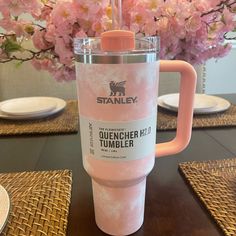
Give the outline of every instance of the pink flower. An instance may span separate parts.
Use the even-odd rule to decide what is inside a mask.
[[[0,9],[3,9],[3,11],[7,10],[14,16],[18,16],[23,13],[29,12],[32,14],[38,15],[40,12],[40,8],[43,6],[41,2],[37,0],[1,0],[0,3]]]
[[[228,8],[224,8],[221,18],[222,22],[224,23],[225,27],[224,31],[229,31],[236,26],[236,22],[234,21],[235,17],[235,14],[230,11],[229,10]]]
[[[210,11],[211,10],[210,7],[209,2],[211,1],[199,0],[194,0],[193,3],[195,6],[197,11],[202,12]]]
[[[76,76],[75,75],[75,70],[74,68],[66,67],[59,67],[61,68],[57,68],[52,74],[55,79],[60,82],[62,81],[66,81],[75,80]]]
[[[86,33],[82,30],[78,31],[75,35],[75,37],[78,37],[83,38],[81,37],[86,38],[87,37]]]
[[[185,29],[190,32],[195,32],[201,28],[202,22],[201,22],[202,20],[200,14],[201,13],[195,13],[190,17],[188,18],[185,25]]]
[[[48,0],[0,0],[0,11],[2,18],[0,18],[0,25],[4,30],[3,41],[12,36],[13,42],[20,46],[25,39],[31,39],[38,50],[36,55],[32,62],[36,68],[46,70],[53,74],[57,80],[69,80],[74,77],[73,57],[73,37],[91,37],[98,36],[103,32],[112,29],[112,12],[110,0],[58,0],[54,1]],[[123,20],[122,29],[131,30],[135,32],[137,37],[146,36],[160,36],[161,43],[160,56],[163,59],[182,59],[192,63],[201,63],[211,58],[218,58],[227,54],[230,50],[230,46],[224,44],[225,36],[226,33],[232,31],[236,28],[236,23],[235,14],[236,4],[235,0],[223,1],[219,0],[129,0],[123,0]],[[30,14],[33,20],[26,21],[21,18],[22,13]],[[2,49],[0,53],[0,58],[9,57]],[[18,54],[22,53],[24,47],[21,47]]]
[[[58,37],[57,39],[56,37],[55,51],[56,53],[59,57],[61,63],[66,65],[70,65],[72,61],[73,55],[72,48],[68,47],[65,43],[63,39]]]
[[[48,42],[55,44],[56,30],[56,29],[55,25],[51,24],[48,24],[45,34],[45,38],[47,41]]]
[[[77,10],[74,4],[69,1],[63,1],[59,4],[56,4],[52,11],[51,12],[51,22],[57,26],[59,26],[63,24],[72,24],[77,21],[78,13],[76,10]]]
[[[31,22],[25,21],[21,19],[17,21],[15,21],[9,18],[3,18],[0,22],[0,26],[6,30],[6,31],[12,33],[13,31],[15,35],[19,37],[24,36],[27,38],[29,37],[29,26],[31,26]],[[32,30],[33,32],[33,27]]]
[[[102,10],[107,7],[110,1],[108,0],[89,0],[91,1],[83,0],[76,0],[78,1],[74,1],[77,13],[80,17],[86,20],[93,19],[93,20],[97,19],[97,15],[99,15],[100,11],[104,11]]]
[[[40,15],[39,15],[36,17],[34,17],[38,20],[46,20],[46,21],[50,20],[52,9],[53,11],[53,5],[49,3],[43,7],[41,9]]]
[[[46,41],[45,38],[45,34],[46,34],[45,30],[41,30],[37,29],[33,35],[32,38],[34,45],[36,48],[44,50],[47,49],[53,45],[51,43]]]
[[[41,59],[36,59],[34,58],[31,62],[36,69],[39,70],[46,70],[51,71],[51,67],[52,69],[55,65],[55,64],[52,60],[47,58]]]

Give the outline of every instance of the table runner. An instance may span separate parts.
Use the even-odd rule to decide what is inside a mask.
[[[183,163],[179,165],[179,169],[201,201],[207,209],[213,218],[223,231],[225,235],[230,236],[236,236],[236,158],[233,159],[219,160],[215,161],[197,162],[189,162]]]
[[[60,171],[50,171],[32,172],[12,173],[0,174],[0,183],[8,192],[11,204],[10,213],[7,223],[1,235],[12,236],[28,236],[32,235],[49,236],[66,236],[67,220],[71,195],[72,173],[68,170],[62,170]]]
[[[36,134],[47,134],[70,133],[74,133],[78,132],[78,104],[76,100],[68,100],[65,110],[55,115],[44,118],[37,120],[28,120],[22,121],[10,120],[0,119],[0,135],[3,136],[19,135]]]
[[[236,126],[236,105],[231,105],[229,109],[227,111],[219,113],[212,114],[208,114],[194,115],[193,122],[193,128],[203,128],[224,127],[229,127]],[[177,113],[169,111],[165,109],[158,107],[158,111],[157,128],[159,130],[172,130],[176,129],[177,115]]]

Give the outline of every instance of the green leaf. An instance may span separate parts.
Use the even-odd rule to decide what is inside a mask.
[[[23,63],[23,61],[20,61],[16,63],[15,66],[17,68],[19,68]]]
[[[8,54],[13,52],[20,51],[22,49],[21,45],[20,45],[16,42],[10,39],[7,39],[2,43],[1,48],[6,52],[4,53],[8,53]]]

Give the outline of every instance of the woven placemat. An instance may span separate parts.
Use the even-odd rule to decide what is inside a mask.
[[[231,105],[229,109],[226,111],[221,113],[209,114],[194,115],[193,120],[193,128],[202,128],[223,127],[229,127],[236,126],[236,105]],[[159,130],[172,130],[176,129],[177,115],[177,113],[168,111],[168,110],[158,107],[158,111],[157,128]]]
[[[61,171],[52,171],[30,172],[14,173],[0,174],[0,183],[9,193],[11,205],[10,214],[5,228],[2,233],[2,235],[13,236],[64,236],[66,235],[67,221],[68,214],[71,195],[71,191],[72,177],[71,172],[67,170]]]
[[[236,158],[232,159],[222,160],[215,161],[199,162],[188,162],[180,164],[179,167],[180,170],[183,174],[187,181],[191,186],[194,191],[205,206],[216,222],[221,228],[225,235],[230,236],[236,236]]]
[[[17,135],[34,134],[47,134],[70,133],[74,133],[78,132],[78,104],[76,100],[68,100],[66,107],[63,111],[53,116],[51,116],[37,120],[26,120],[24,121],[8,120],[0,119],[0,135],[3,136]]]

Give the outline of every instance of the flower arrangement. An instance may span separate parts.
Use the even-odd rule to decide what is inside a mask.
[[[103,32],[112,29],[112,9],[109,0],[0,0],[0,27],[3,29],[0,34],[0,63],[5,63],[11,61],[16,61],[20,64],[26,61],[31,61],[36,68],[49,71],[56,80],[70,80],[75,79],[75,72],[73,62],[73,37],[91,37],[98,36]],[[134,31],[137,35],[150,36],[159,35],[161,39],[161,59],[182,59],[194,64],[202,63],[208,59],[221,57],[225,55],[229,52],[231,45],[226,43],[227,32],[236,30],[235,14],[236,16],[236,0],[123,0],[123,21],[122,28]],[[32,20],[26,20],[22,17],[25,13],[29,15]],[[30,47],[24,42],[29,41],[33,43]]]

